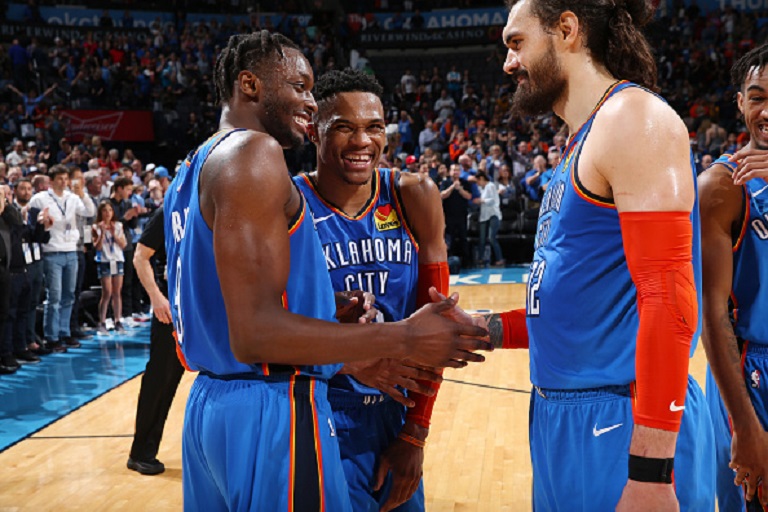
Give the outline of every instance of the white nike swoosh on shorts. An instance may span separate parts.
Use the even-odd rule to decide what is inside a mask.
[[[594,427],[592,432],[594,436],[594,437],[598,437],[606,433],[616,429],[624,425],[623,424],[623,423],[616,424],[611,426],[600,429],[597,428],[597,422]]]

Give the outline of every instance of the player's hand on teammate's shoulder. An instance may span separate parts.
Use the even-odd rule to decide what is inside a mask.
[[[628,480],[616,509],[616,512],[644,512],[648,511],[661,512],[679,512],[680,508],[673,484],[667,484],[640,482],[632,480]]]
[[[369,323],[375,320],[379,312],[375,305],[375,296],[368,292],[364,292],[360,290],[335,292],[336,308],[336,318],[341,323]]]
[[[409,358],[418,364],[435,367],[443,367],[462,368],[470,362],[482,362],[486,359],[475,351],[480,350],[492,351],[494,346],[487,340],[488,330],[481,327],[460,323],[449,317],[457,304],[458,297],[455,293],[450,298],[425,305],[404,321],[407,331]]]
[[[768,150],[755,148],[746,146],[732,155],[729,160],[737,163],[737,168],[733,175],[733,180],[735,185],[741,185],[754,178],[768,178]]]
[[[379,359],[345,364],[341,373],[349,374],[365,385],[379,390],[388,395],[396,401],[408,407],[413,407],[416,403],[410,398],[406,397],[399,387],[409,391],[433,397],[436,391],[428,385],[428,382],[442,383],[442,376],[434,370],[429,368],[420,366],[410,361],[387,358]]]

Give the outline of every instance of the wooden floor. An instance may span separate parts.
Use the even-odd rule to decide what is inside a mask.
[[[95,511],[144,510],[161,511],[181,509],[181,431],[185,401],[194,375],[188,374],[183,379],[169,417],[158,458],[166,464],[166,472],[158,476],[142,476],[125,468],[131,438],[140,378],[135,378],[11,448],[0,454],[0,511],[33,510],[72,510]],[[431,512],[485,512],[530,510],[531,469],[528,454],[527,415],[529,395],[528,351],[496,351],[482,364],[458,371],[447,371],[433,415],[433,424],[426,451],[425,482],[427,509]],[[524,285],[459,286],[460,304],[469,309],[503,310],[524,306]],[[700,383],[704,382],[704,358],[700,347],[692,364],[692,372]]]

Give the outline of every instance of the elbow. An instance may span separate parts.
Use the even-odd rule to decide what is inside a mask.
[[[269,349],[274,345],[275,338],[268,331],[257,328],[253,329],[233,328],[230,321],[230,348],[236,360],[241,363],[246,364],[255,364],[263,362],[273,363],[280,362],[275,360],[276,354]],[[254,325],[266,325],[261,322]]]

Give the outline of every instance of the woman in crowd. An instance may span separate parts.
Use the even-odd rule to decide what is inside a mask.
[[[102,292],[99,307],[99,323],[98,330],[99,334],[107,334],[106,322],[107,312],[111,301],[113,311],[115,330],[122,331],[123,327],[120,321],[122,310],[121,292],[124,272],[124,256],[123,251],[127,242],[121,223],[116,221],[112,205],[109,200],[104,200],[99,204],[96,217],[96,222],[92,227],[92,234],[96,251],[97,275],[101,282]]]
[[[486,238],[490,243],[494,262],[493,266],[504,266],[506,263],[502,256],[502,251],[497,239],[497,235],[500,221],[502,216],[500,209],[500,199],[498,189],[495,183],[489,181],[488,175],[484,172],[478,172],[476,177],[478,186],[481,190],[481,201],[479,221],[479,256],[482,260],[484,265],[488,262],[485,259],[485,248]]]

